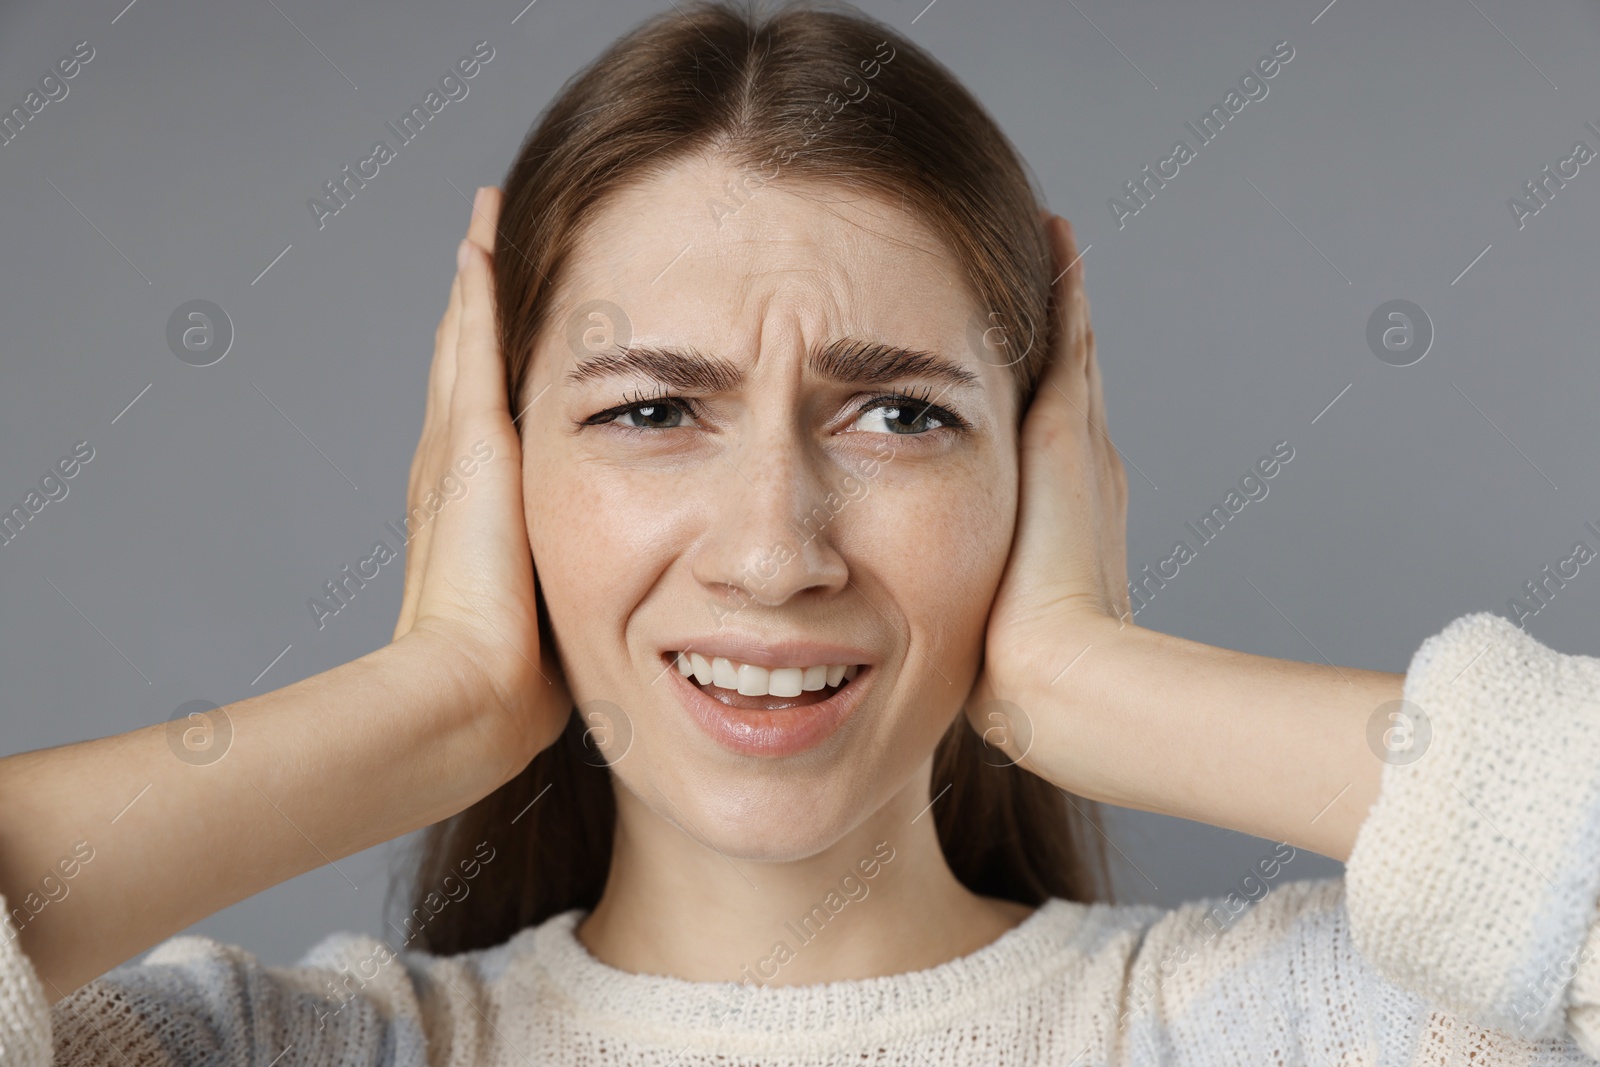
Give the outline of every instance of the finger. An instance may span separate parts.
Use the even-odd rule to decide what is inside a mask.
[[[1084,285],[1084,262],[1077,249],[1074,230],[1068,220],[1057,217],[1053,230],[1058,263],[1060,311],[1065,327],[1063,335],[1067,345],[1067,353],[1080,367],[1086,358],[1085,345],[1089,322],[1087,297]]]
[[[450,394],[455,372],[455,348],[462,302],[461,273],[459,267],[453,277],[446,309],[436,330],[434,355],[429,374],[423,424],[408,476],[407,495],[407,517],[421,503],[426,489],[438,481],[447,451]],[[422,594],[422,579],[429,553],[431,529],[424,525],[408,536],[405,554],[404,587],[394,635],[396,639],[410,629]]]
[[[448,414],[449,391],[454,374],[454,346],[460,309],[460,280],[459,269],[453,279],[446,310],[436,331],[434,356],[430,368],[422,428],[408,478],[407,499],[413,501],[420,486],[426,483],[430,472],[430,460],[437,460],[436,448],[431,447],[439,438]]]
[[[1083,414],[1093,435],[1099,439],[1092,442],[1097,451],[1107,451],[1111,462],[1120,464],[1120,459],[1109,441],[1100,367],[1098,361],[1088,299],[1084,284],[1084,264],[1077,250],[1070,222],[1062,218],[1055,229],[1053,245],[1060,262],[1070,265],[1070,269],[1058,266],[1058,271],[1065,270],[1061,280],[1064,354],[1072,356],[1069,362],[1079,362],[1082,366]]]
[[[1076,293],[1077,324],[1082,333],[1086,412],[1089,435],[1089,447],[1094,456],[1095,491],[1099,496],[1101,529],[1099,543],[1103,574],[1103,585],[1107,608],[1120,619],[1129,617],[1129,599],[1127,591],[1126,545],[1127,481],[1124,463],[1109,434],[1102,373],[1098,357],[1088,298],[1084,289],[1081,259],[1073,271],[1077,274]]]
[[[457,343],[458,375],[469,382],[468,388],[475,390],[469,397],[476,404],[498,405],[503,411],[509,409],[504,394],[503,366],[499,352],[497,323],[494,312],[492,254],[496,244],[498,218],[502,195],[497,187],[483,186],[476,191],[467,239],[471,246],[467,265],[463,272],[463,314]],[[485,379],[492,373],[500,388],[487,388],[492,384]],[[470,348],[470,365],[463,361],[462,349]]]
[[[499,213],[502,197],[501,189],[491,186],[485,186],[477,190],[473,204],[473,208],[467,238],[485,250],[491,252],[495,249]]]
[[[1103,526],[1101,541],[1106,597],[1110,611],[1120,619],[1130,618],[1131,607],[1127,590],[1126,527],[1128,484],[1124,461],[1109,435],[1102,376],[1096,350],[1093,328],[1089,326],[1086,331],[1090,413],[1094,437],[1092,444],[1097,456],[1099,489],[1103,503],[1101,519]]]
[[[453,279],[447,307],[435,334],[435,354],[430,373],[423,426],[408,478],[407,502],[408,514],[420,503],[425,492],[437,483],[452,453],[450,428],[452,404],[459,367],[459,351],[465,302],[465,282],[458,258],[458,268]],[[423,595],[423,587],[433,540],[432,524],[423,524],[410,536],[406,553],[405,586],[395,631],[396,639],[410,629]],[[467,239],[492,249],[500,200],[499,190],[492,187],[478,190],[469,221]]]
[[[1084,333],[1081,317],[1087,308],[1079,301],[1081,269],[1070,226],[1058,216],[1051,216],[1045,226],[1052,252],[1054,270],[1051,303],[1056,341],[1023,428],[1025,436],[1046,438],[1073,432],[1088,416],[1088,393],[1083,350]]]
[[[1088,333],[1088,367],[1089,415],[1092,431],[1098,439],[1096,443],[1103,453],[1103,458],[1108,468],[1116,472],[1122,481],[1122,460],[1118,451],[1111,442],[1105,403],[1102,377],[1091,328]]]
[[[1096,488],[1098,462],[1089,425],[1089,393],[1086,369],[1086,330],[1081,320],[1085,308],[1077,296],[1080,267],[1070,228],[1062,218],[1052,216],[1045,225],[1053,256],[1052,312],[1055,316],[1055,345],[1033,402],[1025,418],[1020,441],[1021,489],[1018,520],[1023,532],[1013,551],[1017,565],[1037,582],[1070,594],[1102,588],[1097,546],[1101,540]]]
[[[429,383],[438,391],[430,391],[430,397],[439,400],[438,412],[447,413],[457,371],[457,346],[460,329],[460,318],[464,304],[462,269],[458,254],[458,267],[452,283],[450,301],[436,337],[436,352],[444,357],[435,361],[439,374],[436,382]],[[495,223],[498,207],[498,190],[493,190],[493,199],[486,196],[492,190],[485,188],[478,190],[469,218],[466,239],[492,250]],[[485,202],[492,199],[489,210],[485,210]]]
[[[465,258],[462,274],[462,306],[456,343],[456,378],[450,398],[451,422],[464,427],[472,423],[480,430],[491,426],[498,431],[502,418],[509,427],[509,412],[503,363],[499,347],[490,258],[487,251],[470,240],[464,244]]]
[[[463,301],[461,272],[458,268],[453,278],[446,310],[436,334],[435,358],[429,384],[429,403],[435,406],[431,409],[442,416],[447,413],[450,394],[455,375],[455,345],[459,330],[459,321]]]
[[[436,330],[434,355],[430,367],[423,422],[408,481],[407,499],[412,499],[429,474],[428,461],[434,454],[429,445],[439,437],[441,425],[447,418],[449,393],[454,375],[454,346],[460,310],[460,271],[453,277],[446,309]]]
[[[1090,325],[1086,329],[1085,349],[1088,414],[1091,428],[1109,453],[1109,460],[1120,463],[1117,451],[1110,442],[1101,368],[1098,360],[1093,329]]]

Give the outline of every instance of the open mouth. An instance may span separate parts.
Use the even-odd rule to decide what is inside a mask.
[[[846,664],[769,668],[718,657],[709,658],[695,652],[668,652],[666,658],[682,676],[708,696],[731,708],[756,711],[777,711],[822,703],[852,684],[863,669],[862,665]]]

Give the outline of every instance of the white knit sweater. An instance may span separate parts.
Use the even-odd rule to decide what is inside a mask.
[[[1362,827],[1344,880],[1288,882],[1288,845],[1267,856],[1234,896],[1171,909],[1050,902],[987,947],[931,969],[883,978],[808,986],[756,988],[623,973],[592,958],[572,933],[581,913],[566,912],[489,950],[447,957],[389,950],[368,936],[338,935],[323,940],[296,968],[263,967],[244,949],[183,936],[87,985],[50,1010],[7,921],[0,944],[0,1064],[33,1067],[54,1063],[160,1067],[191,1064],[578,1065],[766,1067],[1155,1064],[1227,1065],[1594,1064],[1600,1036],[1600,659],[1554,653],[1501,618],[1483,613],[1459,619],[1418,649],[1406,677],[1405,697],[1428,715],[1432,740],[1419,760],[1386,766],[1380,796]]]

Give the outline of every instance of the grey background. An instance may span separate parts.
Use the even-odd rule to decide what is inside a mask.
[[[1055,210],[1074,220],[1085,257],[1113,436],[1131,463],[1130,570],[1153,563],[1279,439],[1293,444],[1296,458],[1139,616],[1151,628],[1275,656],[1402,671],[1419,642],[1465,611],[1498,610],[1600,520],[1592,431],[1600,384],[1592,262],[1600,205],[1600,165],[1588,166],[1519,232],[1505,201],[1600,123],[1600,15],[1591,4],[1468,0],[1161,3],[879,0],[864,6],[940,56],[986,102],[1030,162]],[[116,0],[0,6],[0,107],[10,108],[85,37],[97,55],[0,155],[0,502],[9,507],[82,438],[97,455],[0,556],[0,750],[58,745],[161,721],[192,698],[224,704],[329,668],[388,641],[403,579],[389,567],[319,634],[304,603],[401,513],[433,338],[474,186],[499,182],[527,128],[567,77],[658,4],[537,0],[457,0],[448,5]],[[378,933],[393,843],[312,872],[218,914],[196,928],[284,964],[336,928]],[[1152,815],[1113,813],[1123,899],[1168,902],[1228,891],[1271,846],[1261,841]],[[465,100],[451,103],[320,233],[305,203],[344,165],[353,163],[480,38],[496,49]],[[1106,200],[1170,146],[1277,41],[1287,39],[1296,56],[1230,126],[1119,232]],[[1532,634],[1562,650],[1595,653],[1600,566],[1589,566],[1529,623]],[[1421,304],[1437,330],[1430,354],[1410,368],[1382,364],[1364,343],[1368,315],[1395,297]],[[196,297],[222,305],[238,333],[226,359],[202,369],[178,361],[164,340],[169,313]],[[1336,875],[1339,865],[1302,853],[1289,877]]]

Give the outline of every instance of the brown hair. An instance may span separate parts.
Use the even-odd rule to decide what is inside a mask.
[[[520,411],[535,341],[549,320],[557,279],[576,242],[609,193],[649,179],[692,153],[718,157],[745,169],[719,210],[736,210],[753,190],[776,179],[856,188],[904,205],[942,236],[963,266],[985,316],[974,322],[974,339],[985,336],[1012,369],[1024,411],[1055,340],[1049,304],[1053,267],[1038,198],[1018,154],[995,122],[942,64],[891,29],[843,4],[802,0],[763,16],[748,5],[705,1],[656,16],[619,40],[564,87],[527,137],[506,178],[494,263],[499,329],[513,411]],[[612,775],[586,741],[576,708],[563,735],[509,782],[465,811],[426,830],[412,882],[406,937],[440,954],[489,947],[566,909],[595,907],[608,876],[615,816]],[[958,714],[936,749],[932,784],[945,793],[933,807],[939,841],[955,877],[976,893],[1036,905],[1053,896],[1086,902],[1110,894],[1096,807],[997,757]],[[471,907],[444,907],[446,880],[471,869],[477,879]],[[551,639],[542,609],[543,640]]]

